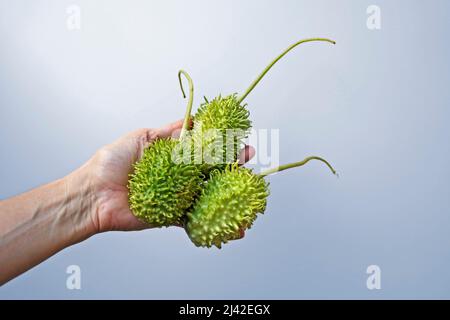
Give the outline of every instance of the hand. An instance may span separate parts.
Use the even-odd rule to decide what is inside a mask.
[[[59,251],[69,246],[82,241],[97,233],[112,230],[138,230],[153,227],[138,220],[129,209],[127,182],[134,163],[139,160],[145,150],[156,138],[176,137],[182,125],[182,120],[158,129],[141,129],[124,136],[115,142],[102,148],[84,165],[67,176],[9,199],[0,201],[0,267],[0,285],[29,269]],[[254,154],[254,149],[247,146],[241,151],[240,164],[246,163]]]
[[[113,143],[102,148],[80,170],[84,172],[88,178],[93,200],[90,211],[92,224],[93,233],[115,230],[129,231],[130,230],[139,230],[153,227],[136,218],[129,209],[127,184],[130,172],[132,171],[132,165],[141,158],[143,152],[155,139],[160,138],[177,137],[181,131],[182,123],[182,119],[164,127],[157,129],[141,129],[130,133],[119,139]],[[241,152],[239,161],[242,165],[254,156],[254,149],[247,145]]]

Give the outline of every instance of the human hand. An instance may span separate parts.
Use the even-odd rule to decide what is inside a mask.
[[[182,120],[158,129],[141,129],[130,133],[97,151],[94,156],[81,167],[67,176],[9,199],[0,201],[0,261],[10,262],[0,268],[0,285],[29,269],[64,248],[84,240],[97,233],[114,230],[138,230],[153,227],[137,219],[130,210],[128,200],[128,179],[135,162],[139,160],[146,148],[156,139],[161,138],[176,137],[182,126]],[[254,149],[247,146],[241,151],[240,164],[246,163],[254,154]]]
[[[158,129],[140,129],[130,133],[120,138],[116,141],[100,149],[78,172],[89,180],[90,208],[90,218],[92,232],[96,233],[115,230],[127,231],[134,230],[140,230],[153,227],[141,221],[134,216],[129,208],[127,183],[134,163],[140,159],[145,149],[156,139],[160,138],[177,137],[180,133],[183,122],[184,121],[180,120]],[[252,158],[255,153],[253,147],[247,146],[241,150],[239,162],[242,164]]]

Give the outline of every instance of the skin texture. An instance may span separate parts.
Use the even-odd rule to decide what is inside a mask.
[[[156,138],[178,137],[183,121],[181,120],[158,129],[141,129],[130,133],[97,151],[94,156],[82,166],[65,177],[12,198],[0,201],[0,285],[5,283],[48,258],[62,249],[87,239],[95,234],[108,231],[129,231],[146,229],[153,227],[140,221],[129,210],[127,182],[133,165],[141,156],[143,152]],[[240,163],[247,161],[254,155],[254,149],[246,145],[240,156]]]

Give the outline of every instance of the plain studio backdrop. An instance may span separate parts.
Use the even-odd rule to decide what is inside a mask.
[[[269,177],[271,192],[266,213],[261,215],[243,240],[226,244],[222,250],[195,248],[181,228],[158,229],[129,233],[117,232],[100,234],[65,250],[0,288],[0,298],[385,298],[450,298],[450,206],[449,95],[449,1],[296,1],[46,1],[0,1],[0,199],[4,199],[66,175],[86,161],[99,148],[135,128],[160,126],[183,116],[185,104],[178,86],[177,72],[181,67],[190,73],[195,83],[195,107],[206,97],[243,91],[272,58],[298,39],[320,36],[335,39],[338,44],[310,43],[297,48],[276,65],[246,100],[255,129],[280,129],[280,163],[296,161],[313,154],[321,155],[333,163],[341,175],[338,180],[319,162]],[[81,268],[81,290],[66,289],[67,267],[74,264]],[[381,269],[381,290],[368,290],[366,269],[373,264]],[[371,4],[379,6],[381,29],[368,28]],[[79,10],[81,29],[73,28],[71,16]]]

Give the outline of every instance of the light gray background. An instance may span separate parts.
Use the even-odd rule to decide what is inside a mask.
[[[0,195],[3,199],[63,176],[86,161],[99,147],[136,128],[158,126],[183,116],[185,103],[181,97],[176,76],[179,67],[188,70],[195,81],[197,105],[202,97],[242,91],[265,65],[286,46],[299,39],[323,35],[337,40],[337,46],[314,42],[297,49],[276,66],[247,99],[255,128],[280,128],[280,162],[291,162],[312,154],[322,154],[338,168],[342,178],[336,179],[321,165],[316,163],[269,178],[272,192],[265,216],[260,216],[244,240],[226,245],[222,250],[194,248],[182,229],[164,229],[139,232],[101,234],[66,250],[0,288],[0,298],[394,298],[450,298],[450,212],[449,90],[449,1],[206,1],[0,1]],[[66,266],[76,264],[82,268],[82,291],[66,290]],[[82,30],[70,32],[66,27],[66,7],[73,3],[82,9]],[[366,28],[366,10],[369,4],[378,4],[382,11],[382,29],[374,32]],[[369,291],[366,287],[366,268],[373,263],[382,269],[382,290]]]

